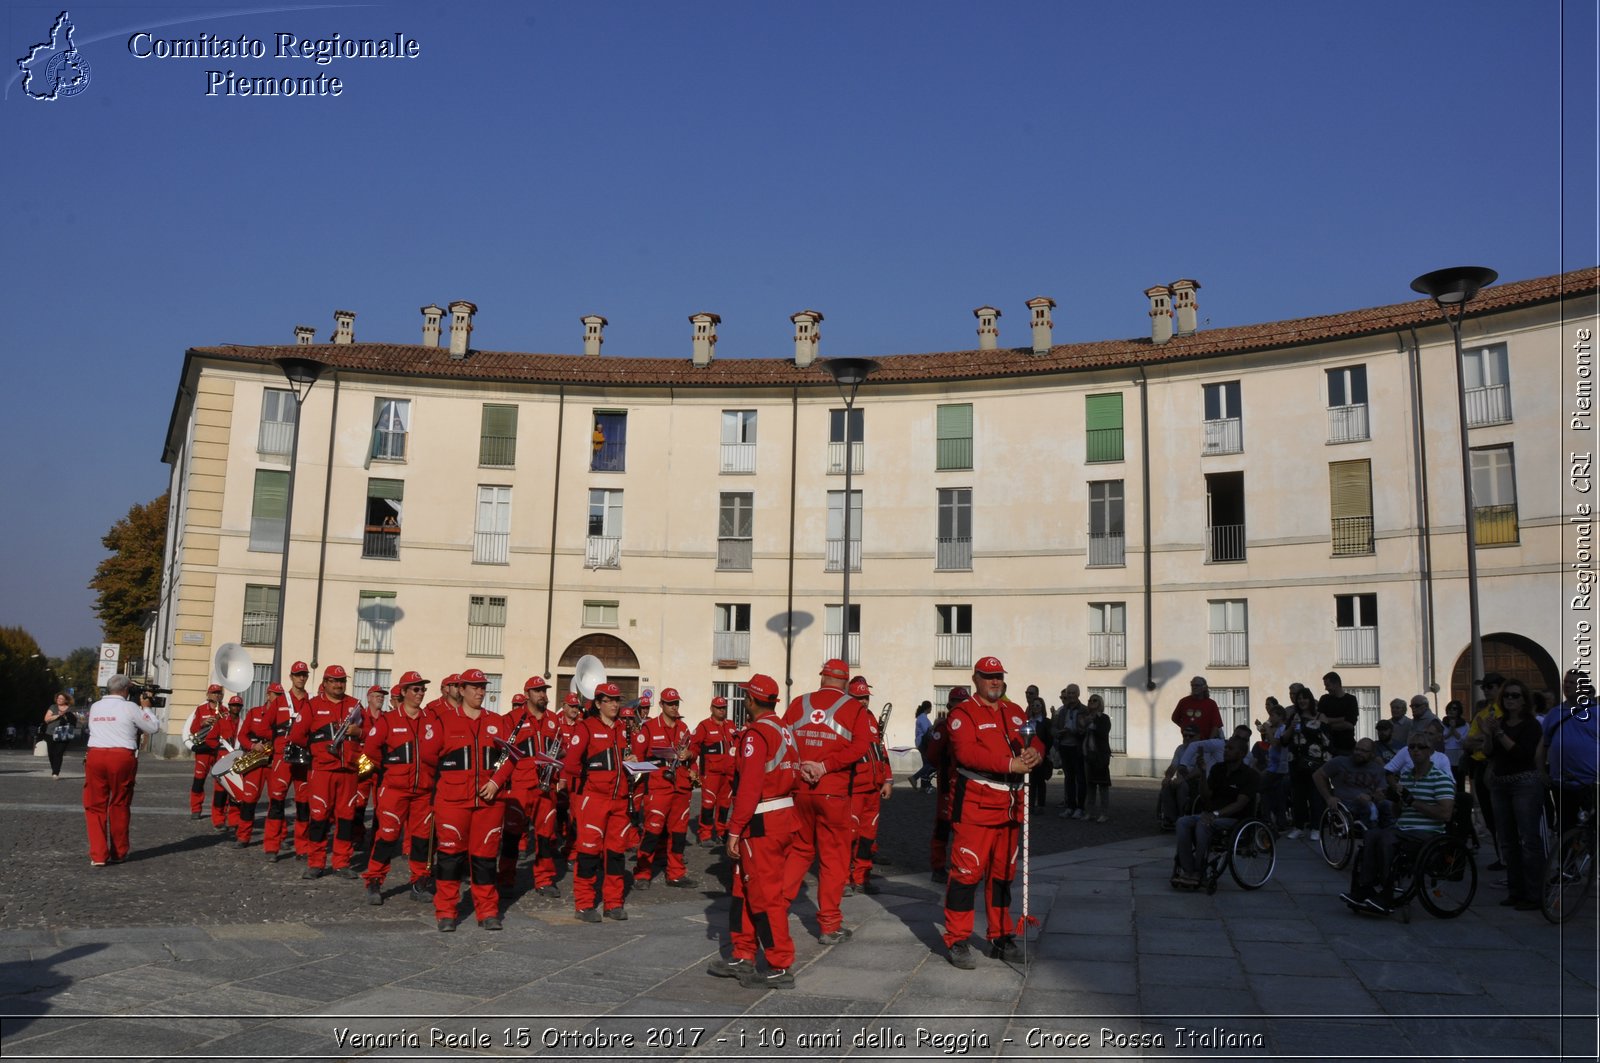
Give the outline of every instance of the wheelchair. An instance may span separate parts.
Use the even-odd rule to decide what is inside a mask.
[[[1321,855],[1327,864],[1336,870],[1342,870],[1347,866],[1359,843],[1369,828],[1367,821],[1356,818],[1348,807],[1341,802],[1326,806],[1319,825]]]
[[[1476,851],[1478,847],[1476,833],[1472,826],[1472,801],[1470,795],[1457,795],[1455,812],[1444,831],[1415,846],[1397,847],[1385,878],[1377,887],[1378,900],[1405,923],[1410,922],[1410,905],[1415,899],[1433,916],[1443,919],[1457,918],[1468,909],[1475,895],[1477,883]]]
[[[1229,874],[1243,890],[1257,890],[1270,880],[1276,865],[1276,835],[1270,826],[1252,810],[1227,830],[1213,835],[1201,873],[1199,887],[1209,895],[1215,893],[1220,879]],[[1179,867],[1174,856],[1174,875]]]

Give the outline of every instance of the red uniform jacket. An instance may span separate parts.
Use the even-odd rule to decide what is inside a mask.
[[[719,720],[709,718],[700,722],[691,734],[689,751],[691,756],[698,759],[701,774],[729,774],[734,770],[737,733],[737,729],[730,719]]]
[[[197,707],[188,731],[192,735],[197,735],[208,721],[218,718],[221,714],[220,707],[212,706],[209,701]],[[195,752],[215,754],[219,751],[218,741],[219,737],[218,728],[214,725],[209,732],[205,741]]]
[[[403,709],[384,713],[369,729],[363,743],[363,750],[371,761],[381,766],[382,787],[414,794],[431,792],[435,784],[439,747],[443,734],[438,718],[423,708],[413,720]],[[424,755],[424,749],[431,750],[431,757]]]
[[[306,746],[312,750],[312,768],[316,771],[330,771],[353,772],[357,755],[361,748],[361,732],[360,723],[351,728],[338,754],[333,752],[331,740],[353,708],[358,708],[360,704],[354,697],[346,696],[337,702],[319,695],[310,699],[306,707],[290,730],[289,741],[297,745]]]
[[[632,749],[633,760],[655,762],[661,769],[646,776],[646,792],[658,794],[673,791],[688,793],[693,789],[687,754],[683,764],[679,764],[678,751],[689,744],[689,728],[680,718],[675,725],[668,723],[664,716],[656,716],[647,720],[639,729],[633,738]],[[669,770],[672,778],[666,777]]]
[[[296,698],[292,690],[283,695],[273,695],[268,702],[268,708],[273,734],[275,755],[281,755],[284,747],[288,742],[288,736],[295,721],[306,712],[310,702],[309,696]]]
[[[625,798],[629,791],[629,781],[623,764],[629,753],[626,741],[626,730],[619,717],[610,728],[597,716],[581,720],[567,731],[563,768],[570,789],[573,793]]]
[[[515,761],[509,758],[496,770],[495,780],[502,789],[514,778],[520,785],[537,785],[541,779],[541,769],[545,769],[543,778],[549,781],[551,789],[560,766],[550,766],[544,758],[546,747],[554,747],[556,757],[564,756],[565,748],[561,741],[562,733],[558,714],[548,709],[538,715],[525,707],[514,711],[508,717],[511,727],[511,741],[516,751]]]
[[[801,761],[821,761],[827,772],[814,788],[815,794],[846,795],[850,792],[853,766],[867,753],[871,739],[866,719],[870,716],[856,700],[841,690],[821,689],[794,699],[782,721],[790,730],[799,747]]]
[[[269,705],[262,705],[250,709],[245,715],[238,730],[241,747],[247,749],[260,745],[272,745],[273,731],[271,721],[272,710]]]
[[[762,802],[791,797],[800,780],[798,773],[800,758],[797,742],[789,729],[778,723],[775,714],[769,712],[745,728],[737,758],[734,796],[727,831],[732,835],[744,835]]]
[[[224,741],[234,743],[238,735],[239,721],[238,717],[225,712],[220,714],[216,725],[210,733],[209,737],[211,741],[219,745]]]
[[[496,770],[507,755],[501,743],[511,738],[511,722],[498,714],[485,710],[474,720],[464,710],[459,712],[447,706],[445,714],[434,717],[441,738],[436,745],[423,740],[422,765],[437,770],[436,801],[477,808],[490,805],[478,795],[478,790],[493,778]]]
[[[853,788],[858,791],[865,786],[876,788],[891,777],[891,771],[878,722],[878,717],[863,705],[862,718],[871,739],[867,752],[857,764]]]
[[[962,703],[950,712],[946,725],[957,807],[970,807],[993,812],[1009,811],[1013,821],[1020,822],[1022,815],[1020,792],[1024,775],[1009,773],[1010,760],[1023,749],[1019,730],[1028,718],[1022,707],[1003,698],[996,705],[987,705],[974,697]],[[1028,743],[1042,754],[1047,751],[1035,735]]]

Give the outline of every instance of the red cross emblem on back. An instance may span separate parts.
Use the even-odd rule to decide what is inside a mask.
[[[826,719],[826,714],[824,710],[820,709],[813,709],[810,715],[810,722],[816,724],[822,724]]]

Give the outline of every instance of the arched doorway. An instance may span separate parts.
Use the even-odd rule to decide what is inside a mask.
[[[1498,672],[1508,679],[1516,679],[1524,683],[1530,691],[1555,691],[1559,699],[1560,672],[1556,662],[1534,641],[1515,633],[1497,632],[1482,636],[1485,673]],[[1460,654],[1452,671],[1449,688],[1450,698],[1462,700],[1471,716],[1472,706],[1468,699],[1472,680],[1479,677],[1471,676],[1471,650],[1469,645]]]
[[[620,689],[625,703],[638,697],[640,664],[636,655],[622,639],[608,634],[596,633],[581,637],[569,644],[559,658],[555,686],[562,697],[570,690],[574,668],[581,657],[591,655],[599,659],[605,667],[608,681],[616,683]]]

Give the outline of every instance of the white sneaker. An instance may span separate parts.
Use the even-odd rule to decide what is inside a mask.
[[[1309,835],[1310,840],[1315,841],[1320,841],[1321,836],[1319,830],[1312,830]]]
[[[1289,830],[1286,834],[1285,837],[1289,839],[1297,839],[1303,836],[1303,831],[1297,828]]]

